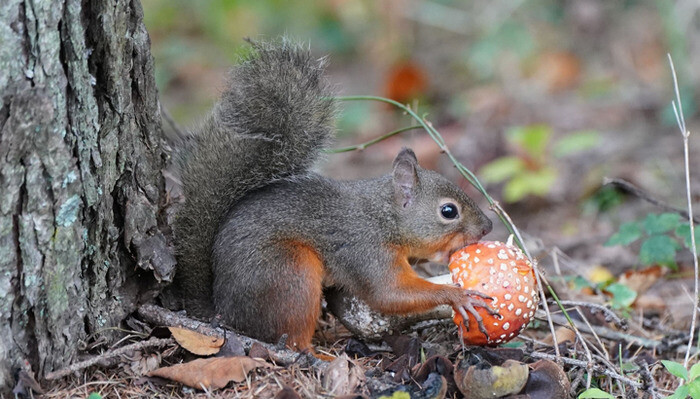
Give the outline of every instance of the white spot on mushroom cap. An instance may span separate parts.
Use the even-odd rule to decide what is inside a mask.
[[[513,303],[510,303],[507,308],[510,312],[511,311],[515,308],[514,307]]]
[[[504,323],[502,327],[504,331],[505,330],[508,330],[510,328],[510,324],[511,323],[507,322],[505,323]]]
[[[507,293],[504,295],[504,299],[507,300],[511,300],[512,296],[511,294]]]
[[[521,303],[525,303],[527,299],[524,295],[520,295],[519,294],[518,299]]]
[[[507,281],[504,281],[502,285],[503,285],[503,288],[507,288],[510,284],[509,281],[505,280]]]
[[[522,314],[522,310],[523,309],[519,308],[517,310],[516,308],[515,314],[516,316],[520,316],[521,312]]]

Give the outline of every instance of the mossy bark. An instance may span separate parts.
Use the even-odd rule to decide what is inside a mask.
[[[165,197],[162,173],[167,154],[163,144],[149,39],[142,21],[142,11],[138,1],[96,0],[4,0],[0,2],[0,299],[0,393],[12,386],[16,369],[29,366],[40,376],[73,361],[81,342],[89,335],[120,324],[138,304],[150,298],[161,283],[170,280],[175,260],[166,238],[162,213]]]

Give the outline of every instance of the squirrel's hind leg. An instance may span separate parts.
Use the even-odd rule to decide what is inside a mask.
[[[277,335],[288,334],[287,345],[297,350],[311,349],[311,342],[321,310],[322,283],[324,272],[323,264],[317,252],[308,245],[298,242],[285,243],[290,255],[286,262],[287,266],[278,278],[287,282],[280,284],[281,291],[276,295],[283,300],[278,303],[280,307],[277,312],[279,330]]]
[[[236,245],[223,241],[215,247],[214,254],[215,259],[213,297],[217,313],[221,314],[225,323],[247,335],[271,343],[277,343],[283,335],[287,334],[286,342],[289,347],[300,350],[311,349],[311,342],[320,313],[324,268],[318,253],[310,246],[295,240],[270,240],[259,246],[257,251],[244,251],[240,249],[249,247],[248,242],[241,241]],[[256,237],[255,242],[265,242]]]

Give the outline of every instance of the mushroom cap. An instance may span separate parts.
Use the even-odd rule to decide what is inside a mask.
[[[489,335],[488,339],[479,329],[474,317],[470,317],[467,330],[464,326],[462,316],[456,312],[453,320],[459,327],[464,343],[470,345],[496,345],[507,342],[517,336],[527,325],[534,315],[538,305],[538,298],[534,271],[531,263],[518,247],[495,241],[482,241],[463,248],[452,254],[449,265],[453,282],[462,288],[481,292],[492,297],[492,300],[486,299],[486,304],[498,311],[500,315],[490,315],[483,307],[474,307],[482,317],[484,325]]]

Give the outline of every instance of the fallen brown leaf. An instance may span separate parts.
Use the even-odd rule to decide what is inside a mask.
[[[347,354],[343,354],[331,362],[323,373],[322,379],[322,383],[325,389],[332,395],[346,395],[355,393],[364,382],[364,370],[354,362],[348,358]]]
[[[218,353],[225,341],[224,338],[220,337],[209,336],[187,329],[175,327],[168,327],[173,337],[181,347],[196,355],[205,356]]]
[[[668,268],[657,265],[640,270],[631,270],[624,273],[619,277],[618,282],[625,285],[639,295],[643,294],[662,276],[667,272]]]
[[[237,357],[218,357],[201,359],[197,359],[189,362],[168,367],[159,368],[147,374],[149,376],[153,376],[160,377],[172,380],[194,388],[201,389],[205,388],[209,390],[222,388],[232,381],[237,382],[244,381],[248,373],[256,368],[263,368],[268,367],[267,363],[247,357],[241,356]]]
[[[559,344],[566,341],[574,342],[576,338],[576,334],[573,330],[565,326],[559,326],[555,331],[556,337]],[[548,344],[552,345],[554,341],[553,340],[551,334],[546,337],[542,341]]]

